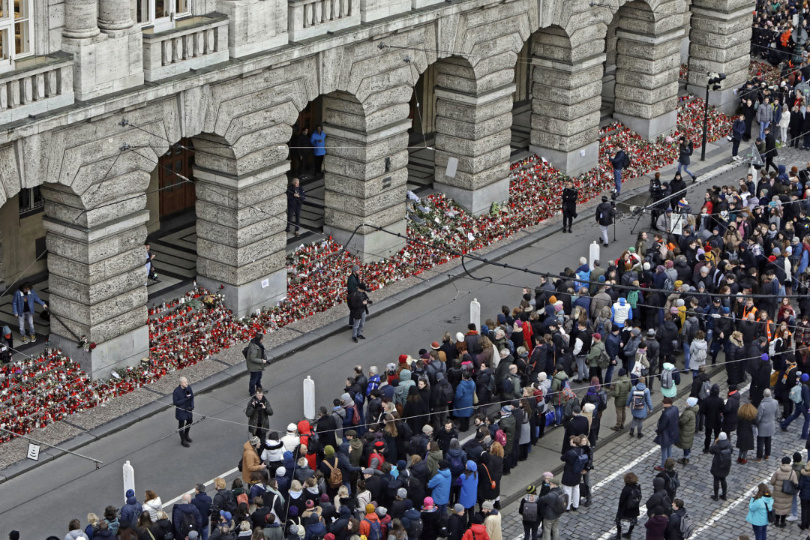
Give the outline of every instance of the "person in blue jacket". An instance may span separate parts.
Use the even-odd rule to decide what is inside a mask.
[[[441,459],[438,463],[438,469],[436,474],[428,481],[428,488],[432,489],[431,495],[441,515],[445,513],[449,501],[452,478],[448,461]]]
[[[326,153],[325,144],[325,134],[322,125],[318,125],[310,138],[310,142],[313,148],[315,173],[316,177],[323,177],[323,170],[322,172],[324,157]]]
[[[14,296],[12,302],[12,307],[13,315],[18,318],[19,328],[22,339],[22,343],[27,343],[28,339],[25,329],[25,323],[27,319],[30,332],[30,338],[31,342],[36,342],[36,334],[33,320],[33,316],[35,312],[35,304],[41,305],[47,310],[47,304],[39,298],[29,282],[24,282]]]
[[[473,413],[475,385],[471,378],[469,371],[465,370],[462,376],[462,380],[457,386],[453,403],[453,416],[459,419],[460,423],[459,431],[466,431],[469,426],[469,420]]]
[[[465,472],[461,474],[461,490],[459,496],[459,503],[465,507],[468,524],[471,523],[471,519],[474,514],[474,508],[477,499],[478,485],[479,480],[478,476],[477,465],[473,460],[467,460]]]
[[[613,167],[615,187],[615,195],[619,196],[621,190],[622,176],[622,171],[625,167],[626,161],[626,153],[622,144],[618,144],[618,150],[614,156],[609,159]]]
[[[749,503],[749,511],[745,520],[752,525],[755,540],[766,540],[767,536],[768,516],[768,512],[773,509],[773,499],[768,485],[764,483],[760,483],[758,487],[757,492],[751,499]]]

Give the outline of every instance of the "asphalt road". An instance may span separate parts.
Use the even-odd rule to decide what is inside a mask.
[[[192,448],[180,447],[173,410],[167,410],[80,449],[81,453],[101,460],[106,464],[97,471],[92,463],[67,454],[3,484],[0,500],[0,534],[3,538],[12,529],[21,530],[23,539],[44,538],[50,535],[64,537],[69,520],[77,516],[85,525],[87,511],[101,515],[106,504],[123,505],[122,464],[129,459],[136,472],[136,490],[140,500],[146,488],[157,492],[166,503],[200,482],[205,482],[236,467],[247,433],[244,409],[248,401],[247,374],[241,379],[196,397],[196,412],[207,417],[191,428]],[[465,329],[471,300],[476,297],[482,306],[482,319],[494,316],[504,304],[515,306],[521,297],[520,286],[534,287],[537,279],[521,272],[491,266],[474,272],[476,276],[492,278],[493,283],[461,277],[382,315],[369,317],[365,330],[366,340],[354,345],[348,331],[343,335],[336,335],[266,369],[263,382],[275,411],[270,427],[283,432],[288,423],[303,418],[302,381],[308,374],[315,380],[317,405],[327,405],[341,393],[345,378],[355,364],[382,366],[404,353],[416,356],[419,349],[440,338],[445,329],[454,332]],[[574,234],[556,233],[538,241],[508,257],[508,262],[519,267],[557,273],[567,266],[576,265],[579,257],[588,255],[588,247],[599,235],[588,212],[588,218],[574,226]],[[514,473],[508,483],[522,483],[557,465],[560,432],[548,434],[541,445],[550,452],[534,452],[529,465],[522,465],[529,477]],[[637,219],[627,216],[620,219],[616,227],[617,241],[602,251],[602,258],[618,257],[622,250],[633,243],[630,231]],[[737,168],[704,185],[696,186],[688,198],[694,203],[700,200],[706,185],[733,182],[744,172]],[[642,204],[647,197],[641,195],[629,203]],[[642,227],[649,224],[649,217],[642,217]],[[604,427],[602,436],[612,433]],[[603,426],[613,425],[603,419]]]

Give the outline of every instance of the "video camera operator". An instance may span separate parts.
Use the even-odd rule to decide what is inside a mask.
[[[651,228],[657,231],[656,223],[658,218],[665,209],[669,203],[668,198],[671,194],[669,186],[666,182],[661,183],[660,173],[656,172],[650,182],[649,191],[649,196],[651,211]]]

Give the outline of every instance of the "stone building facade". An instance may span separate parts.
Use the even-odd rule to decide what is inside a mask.
[[[43,224],[46,241],[53,342],[74,343],[76,335],[85,335],[98,346],[79,359],[90,373],[101,374],[148,354],[144,248],[149,217],[145,195],[160,158],[179,140],[193,143],[197,226],[198,282],[225,291],[228,305],[241,314],[285,295],[285,215],[289,141],[299,114],[312,101],[321,97],[328,150],[325,165],[325,230],[366,260],[398,251],[402,241],[363,224],[404,232],[411,97],[420,75],[430,68],[435,102],[435,186],[475,213],[508,196],[509,146],[516,67],[531,78],[531,147],[564,171],[575,174],[596,166],[602,85],[610,38],[615,81],[615,116],[648,138],[674,128],[680,49],[690,27],[690,84],[699,89],[708,71],[726,71],[729,89],[745,80],[751,19],[750,7],[744,0],[606,0],[598,5],[588,0],[175,0],[169,5],[156,0],[15,0],[15,9],[29,21],[25,33],[15,35],[15,25],[1,26],[4,61],[0,84],[0,204],[36,187],[44,202]],[[451,178],[444,174],[449,158],[458,158],[458,172]]]

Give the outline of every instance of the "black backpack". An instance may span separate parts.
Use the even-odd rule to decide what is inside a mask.
[[[631,489],[630,495],[628,499],[628,503],[627,505],[629,510],[638,509],[640,505],[642,495],[640,487],[638,485],[634,485]]]
[[[182,511],[180,522],[179,530],[177,531],[181,538],[186,538],[191,531],[196,529],[196,524],[193,515]]]
[[[537,521],[538,515],[538,505],[536,501],[530,501],[526,500],[523,504],[523,509],[522,513],[523,521],[528,522],[533,522]]]
[[[630,167],[631,163],[631,161],[629,156],[625,151],[622,166],[623,169],[626,169]]]

